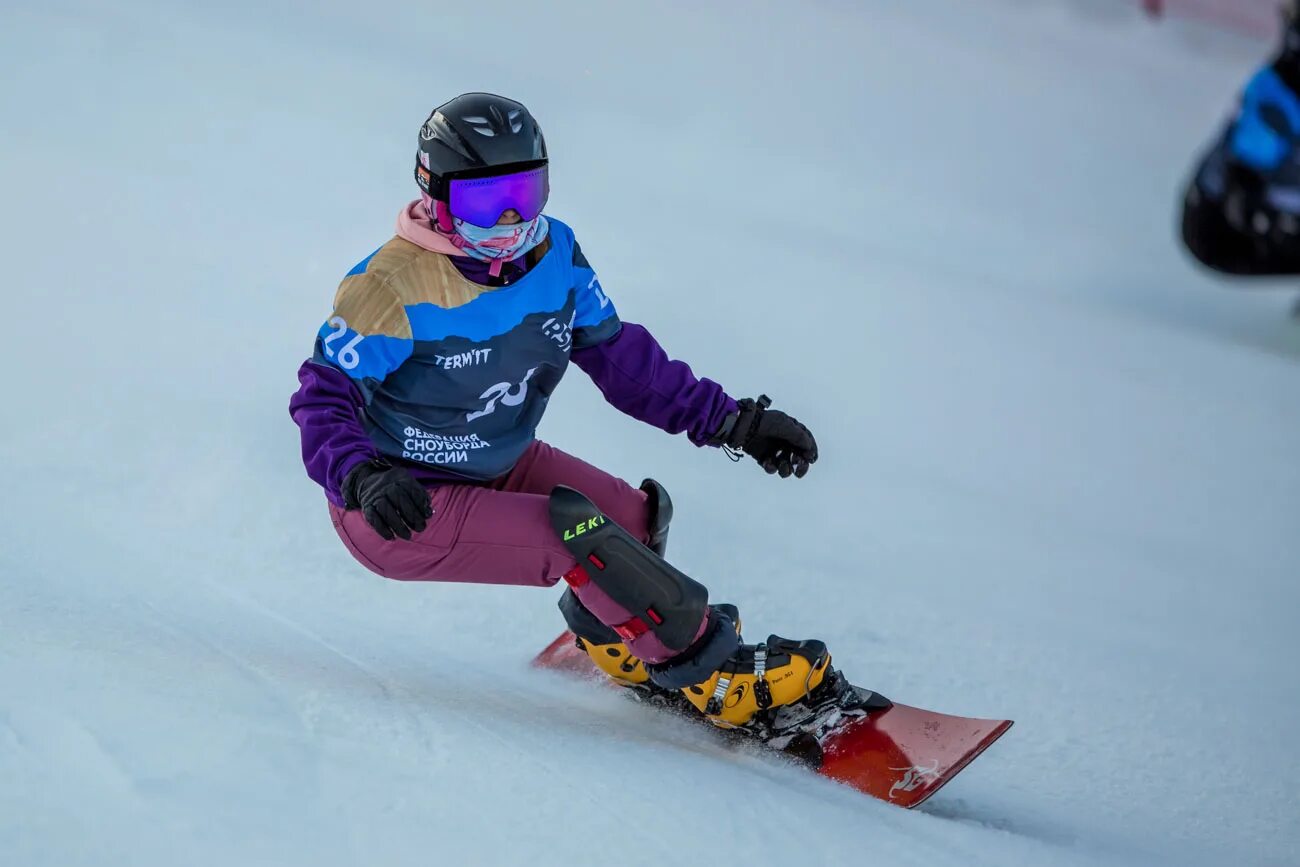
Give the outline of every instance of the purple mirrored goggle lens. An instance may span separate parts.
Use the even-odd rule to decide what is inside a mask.
[[[541,213],[549,195],[548,171],[546,165],[521,172],[482,178],[464,179],[451,178],[448,188],[448,207],[453,216],[479,227],[486,228],[494,226],[506,210],[515,209],[525,221],[531,221]]]

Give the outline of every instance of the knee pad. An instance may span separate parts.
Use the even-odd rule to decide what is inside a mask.
[[[558,486],[551,493],[549,507],[552,526],[588,578],[650,631],[670,650],[683,651],[693,644],[708,610],[707,589],[669,564],[600,511],[586,496],[568,487]]]

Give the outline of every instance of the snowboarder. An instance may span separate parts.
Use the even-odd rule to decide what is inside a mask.
[[[810,430],[763,398],[735,400],[713,381],[696,377],[688,365],[671,359],[645,327],[621,320],[568,225],[542,212],[549,193],[547,148],[538,124],[523,104],[492,94],[470,92],[437,107],[420,129],[414,176],[422,194],[399,212],[396,235],[345,275],[290,404],[308,474],[325,489],[333,524],[346,547],[366,568],[391,579],[552,586],[562,578],[569,584],[559,603],[566,622],[595,664],[623,684],[687,700],[711,721],[724,726],[757,725],[781,708],[791,719],[822,708],[871,701],[834,670],[823,642],[771,638],[759,645],[742,644],[736,608],[709,604],[705,588],[662,559],[672,509],[666,490],[652,480],[633,486],[535,438],[536,427],[570,359],[587,374],[615,409],[700,445],[752,456],[769,473],[802,479],[819,455]]]
[[[1246,85],[1238,110],[1199,165],[1186,191],[1182,216],[1182,237],[1188,250],[1205,266],[1230,275],[1286,275],[1300,273],[1300,114],[1300,25],[1294,0],[1285,3],[1282,45],[1275,55]]]

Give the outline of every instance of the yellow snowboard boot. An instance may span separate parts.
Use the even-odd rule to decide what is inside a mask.
[[[576,642],[578,648],[586,652],[597,668],[622,685],[639,686],[647,683],[650,677],[642,661],[633,655],[621,641],[603,644],[598,644],[578,636]]]
[[[803,701],[821,685],[830,669],[830,655],[824,643],[816,640],[794,641],[771,635],[765,644],[744,645],[708,680],[683,689],[685,696],[710,722],[722,727],[741,727],[751,722],[758,713]]]

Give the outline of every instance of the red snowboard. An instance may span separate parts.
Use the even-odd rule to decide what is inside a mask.
[[[977,719],[947,715],[896,703],[831,735],[823,745],[823,760],[817,772],[877,798],[907,808],[916,807],[941,788],[1010,728],[1013,721]],[[585,653],[576,647],[572,633],[565,631],[534,659],[534,666],[586,677],[598,674]]]

